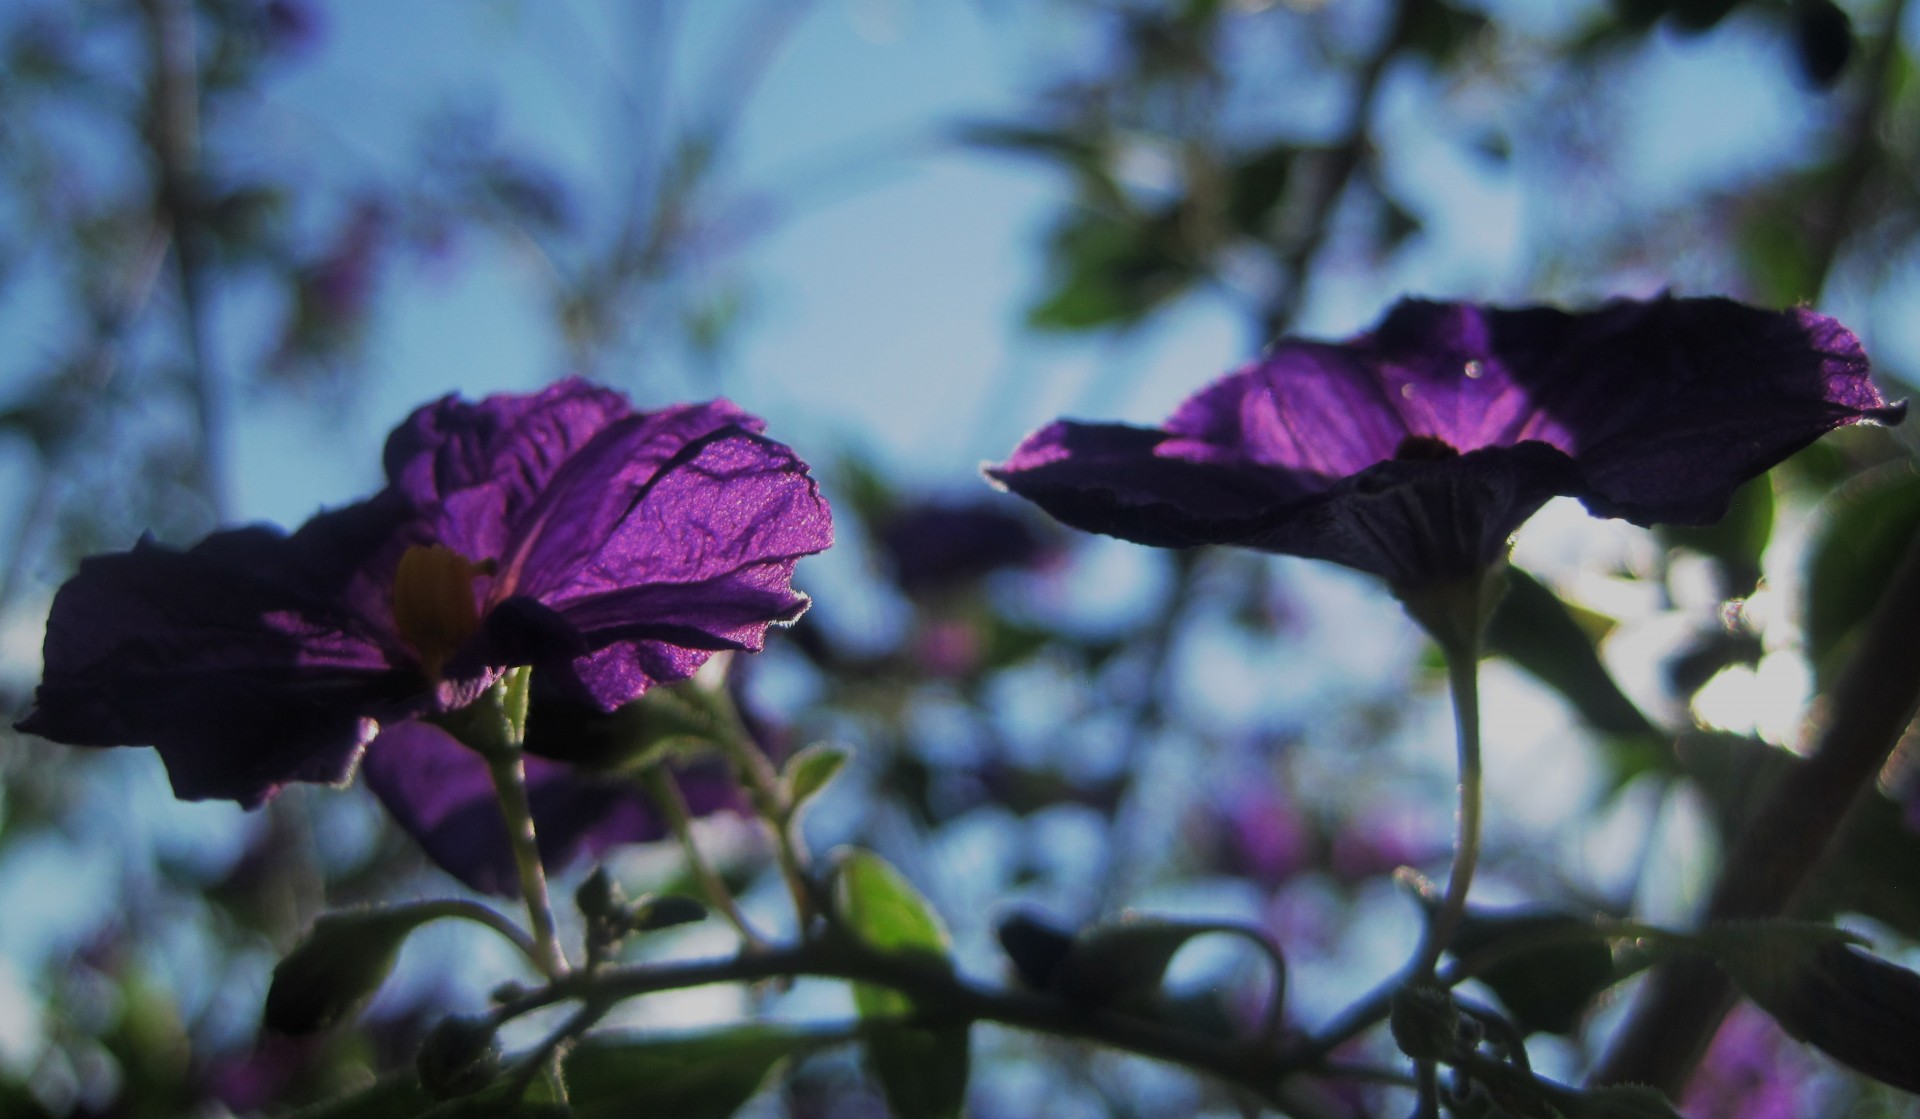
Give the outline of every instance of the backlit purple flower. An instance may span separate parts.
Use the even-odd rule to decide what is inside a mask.
[[[760,649],[768,626],[797,619],[809,601],[790,586],[795,561],[832,543],[830,511],[791,449],[760,435],[762,422],[723,401],[636,413],[619,394],[571,380],[535,394],[465,402],[451,396],[420,409],[389,437],[385,457],[389,485],[368,501],[319,515],[291,536],[260,526],[217,533],[185,552],[143,540],[131,552],[91,557],[57,595],[49,618],[43,679],[22,730],[78,746],[155,745],[179,796],[260,805],[288,781],[342,782],[367,750],[371,784],[423,841],[463,811],[442,731],[412,719],[468,704],[512,666],[532,665],[539,709],[615,710],[657,683],[685,679],[716,651]],[[651,833],[633,794],[585,785],[569,767],[529,763],[537,817],[555,854]],[[492,856],[474,855],[474,867],[448,867],[478,885]]]
[[[1402,590],[1463,578],[1500,560],[1512,532],[1552,495],[1576,495],[1596,514],[1646,523],[1707,523],[1724,514],[1734,488],[1828,431],[1860,420],[1899,421],[1905,404],[1888,405],[1868,381],[1868,363],[1855,337],[1834,321],[1806,310],[1771,312],[1719,298],[1617,301],[1585,313],[1403,301],[1373,331],[1340,344],[1284,339],[1264,358],[1193,395],[1161,429],[1058,421],[1031,436],[988,476],[1073,526],[1160,547],[1230,544],[1330,560],[1382,576]]]

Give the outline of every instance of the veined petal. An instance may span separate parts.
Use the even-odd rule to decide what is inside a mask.
[[[405,717],[421,707],[424,683],[404,660],[396,661],[379,621],[358,614],[344,596],[367,552],[379,552],[400,526],[391,506],[368,503],[319,516],[292,539],[261,527],[218,533],[185,553],[144,540],[130,552],[88,558],[56,597],[48,622],[44,676],[22,730],[76,745],[152,744],[166,762],[177,795],[187,799],[225,798],[256,806],[290,780],[341,782],[380,721]]]
[[[1646,522],[1704,523],[1723,514],[1734,488],[1831,429],[1860,421],[1898,422],[1906,406],[1886,403],[1872,387],[1859,341],[1839,324],[1806,310],[1770,312],[1726,299],[1618,301],[1582,314],[1547,308],[1498,309],[1410,300],[1397,305],[1373,331],[1340,344],[1283,339],[1265,358],[1199,391],[1159,430],[1059,422],[1039,430],[988,476],[1072,525],[1158,546],[1228,543],[1328,559],[1384,576],[1401,588],[1457,576],[1497,560],[1506,539],[1548,496],[1579,495],[1595,513]]]

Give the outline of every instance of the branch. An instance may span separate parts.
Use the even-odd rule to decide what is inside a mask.
[[[1729,853],[1704,917],[1705,922],[1772,917],[1788,911],[1852,806],[1865,794],[1920,704],[1920,613],[1920,537],[1915,538],[1860,636],[1840,678],[1824,700],[1830,720],[1812,754],[1776,783]],[[1715,964],[1689,959],[1656,970],[1608,1052],[1589,1078],[1594,1084],[1643,1083],[1677,1096],[1733,1000],[1732,988]]]

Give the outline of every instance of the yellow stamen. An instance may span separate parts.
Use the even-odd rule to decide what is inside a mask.
[[[493,561],[475,562],[444,546],[437,545],[408,547],[398,563],[393,582],[393,614],[398,632],[412,647],[429,678],[438,681],[446,661],[479,630],[480,616],[473,588],[475,578],[493,573]]]

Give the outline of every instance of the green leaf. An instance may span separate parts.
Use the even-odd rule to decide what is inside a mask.
[[[963,1113],[970,1068],[970,1027],[965,1023],[934,1027],[890,1026],[877,1028],[866,1038],[866,1055],[885,1093],[890,1108],[896,1119],[958,1119]]]
[[[302,941],[275,967],[265,1004],[262,1023],[269,1029],[291,1035],[311,1034],[358,1014],[385,980],[405,939],[422,924],[450,914],[438,903],[419,904],[328,913],[319,917]]]
[[[1054,234],[1050,248],[1056,285],[1028,314],[1028,323],[1036,329],[1074,331],[1133,324],[1198,279],[1193,249],[1185,244],[1182,212],[1175,208],[1154,215],[1117,214],[1102,210],[1081,210],[1070,215]]]
[[[1823,861],[1820,872],[1809,879],[1800,902],[1800,910],[1814,918],[1830,918],[1842,912],[1858,913],[1885,924],[1908,940],[1920,940],[1920,834],[1904,822],[1901,806],[1876,792],[1862,797],[1849,812]]]
[[[638,1115],[672,1116],[676,1119],[727,1119],[753,1097],[779,1064],[839,1040],[805,1031],[761,1025],[745,1025],[702,1034],[668,1037],[609,1034],[593,1035],[574,1047],[565,1064],[571,1110],[576,1119],[626,1119]]]
[[[1902,462],[1870,473],[1845,486],[1825,504],[1823,524],[1811,548],[1806,582],[1808,590],[1804,627],[1808,655],[1824,684],[1838,668],[1852,635],[1874,609],[1894,569],[1920,528],[1920,475],[1911,463]]]
[[[873,852],[855,849],[841,855],[835,877],[835,906],[845,927],[872,948],[884,953],[914,956],[942,967],[950,967],[951,936],[930,903],[892,866]],[[866,984],[854,984],[856,1005],[864,1017],[908,1014],[913,1010],[908,999],[890,989]]]
[[[1469,909],[1454,933],[1448,950],[1463,960],[1484,952],[1503,951],[1497,962],[1476,973],[1476,977],[1496,994],[1522,1032],[1572,1033],[1587,1005],[1616,980],[1612,951],[1603,932],[1590,921],[1570,914],[1534,909],[1499,912]]]
[[[884,953],[912,956],[948,969],[951,940],[946,927],[924,897],[892,866],[872,852],[852,850],[841,856],[835,877],[835,907],[844,926],[870,947]],[[897,1119],[946,1119],[962,1114],[970,1065],[970,1030],[967,1023],[940,1026],[888,1025],[868,1037],[867,1057]],[[854,1001],[862,1017],[870,1020],[911,1018],[917,1009],[908,997],[883,986],[854,983]]]
[[[1127,917],[1119,921],[1088,927],[1078,934],[1055,970],[1054,984],[1063,997],[1085,1006],[1139,1005],[1159,991],[1167,968],[1176,954],[1192,939],[1203,934],[1240,931],[1219,922],[1183,921],[1144,917]]]
[[[1584,612],[1577,614],[1541,583],[1516,567],[1507,569],[1507,589],[1489,622],[1487,646],[1565,697],[1591,728],[1608,737],[1616,780],[1621,783],[1667,756],[1662,735],[1619,687],[1597,654],[1596,639],[1612,622]]]
[[[791,757],[784,766],[781,776],[786,802],[797,813],[813,797],[828,785],[841,770],[850,758],[849,752],[841,748],[823,743],[816,743],[803,749]]]

